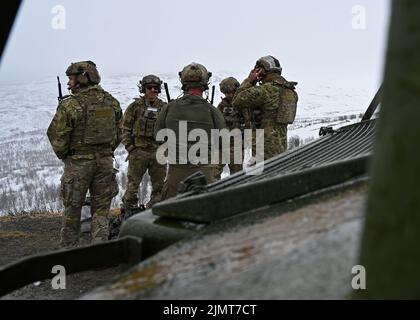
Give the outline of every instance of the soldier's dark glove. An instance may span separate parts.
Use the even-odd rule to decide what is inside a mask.
[[[68,157],[68,154],[61,153],[57,152],[56,154],[57,158],[63,161]]]
[[[133,145],[130,145],[126,147],[127,152],[129,153],[133,151],[133,150],[137,148]]]
[[[260,82],[262,75],[262,70],[261,68],[258,68],[251,70],[250,75],[249,73],[248,80],[254,85],[256,85],[259,80]]]

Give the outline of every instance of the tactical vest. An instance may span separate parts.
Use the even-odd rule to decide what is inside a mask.
[[[282,102],[280,107],[277,113],[277,122],[281,124],[292,124],[295,120],[297,108],[298,96],[295,90],[295,86],[297,85],[297,82],[289,82],[285,80],[285,82],[280,84],[282,88],[281,93],[281,98]]]
[[[74,97],[82,108],[83,115],[82,120],[73,130],[70,146],[71,152],[86,151],[96,147],[104,148],[109,146],[109,150],[117,138],[116,112],[113,106],[114,100],[110,94],[104,91],[95,90],[95,92],[89,92],[86,94],[75,95]]]
[[[261,101],[261,105],[255,105],[250,108],[251,123],[253,128],[259,129],[261,128],[265,128],[265,126],[277,123],[277,113],[282,103],[281,97],[281,93],[282,89],[277,81],[269,81],[256,88],[265,97],[263,101]]]
[[[153,138],[155,125],[159,110],[159,108],[150,106],[143,105],[142,103],[136,111],[135,120],[135,124],[133,130],[135,137],[142,137]]]
[[[161,108],[165,104],[160,100],[156,100],[153,106],[149,106],[144,103],[144,98],[140,98],[137,102],[136,108],[134,112],[134,122],[133,127],[134,145],[137,147],[143,147],[147,144],[156,144],[154,140],[154,131],[157,118]]]

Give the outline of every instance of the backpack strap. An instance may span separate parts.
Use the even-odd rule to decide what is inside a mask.
[[[79,96],[78,98],[76,95],[72,97],[79,103],[83,110],[83,130],[82,141],[79,141],[84,144],[85,142],[85,137],[87,122],[87,107],[85,103],[84,104],[82,100]]]

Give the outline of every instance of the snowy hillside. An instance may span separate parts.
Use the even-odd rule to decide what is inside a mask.
[[[46,130],[54,114],[57,104],[57,86],[54,78],[47,80],[17,85],[1,85],[0,90],[0,208],[0,214],[39,211],[57,211],[62,209],[59,197],[60,189],[59,185],[62,172],[62,164],[53,153],[46,135]],[[293,137],[302,144],[317,138],[320,126],[332,125],[339,126],[360,120],[360,115],[364,112],[375,93],[374,88],[352,87],[301,81],[297,87],[299,96],[297,119],[293,125],[289,126],[288,138]],[[120,101],[123,111],[134,98],[139,95],[137,85],[139,78],[135,75],[123,75],[103,78],[102,86]],[[121,147],[117,149],[115,166],[119,168],[120,194],[113,200],[113,206],[119,206],[125,186],[127,166],[125,150]],[[178,76],[173,74],[161,74],[162,79],[168,83],[172,99],[178,97],[181,93]],[[215,105],[220,101],[219,83],[221,79],[231,74],[220,73],[212,79],[216,86]],[[63,92],[66,92],[66,79],[62,79]],[[164,91],[161,97],[165,99]]]

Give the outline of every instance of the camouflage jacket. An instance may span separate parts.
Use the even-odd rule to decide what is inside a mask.
[[[59,159],[64,159],[69,156],[75,159],[94,159],[96,155],[112,155],[113,152],[120,143],[122,112],[118,101],[98,85],[95,85],[80,91],[76,94],[72,95],[60,102],[54,117],[49,126],[47,134],[53,149]],[[94,109],[98,106],[103,108]]]
[[[159,146],[154,139],[154,130],[157,117],[160,112],[166,103],[159,99],[156,100],[152,105],[142,96],[133,100],[136,100],[129,105],[124,113],[122,128],[122,142],[126,149],[130,152],[136,148],[143,149],[155,149]]]
[[[257,112],[261,118],[259,120],[263,126],[270,123],[272,125],[276,123],[277,112],[280,107],[282,102],[281,97],[281,92],[282,88],[280,84],[277,80],[268,82],[261,85],[255,86],[247,79],[245,79],[234,96],[232,104],[234,108],[240,110],[249,109],[255,125],[255,119]]]
[[[217,108],[221,111],[224,117],[226,124],[227,128],[230,130],[237,128],[242,129],[243,126],[245,121],[244,118],[242,110],[234,109],[232,105],[232,99],[227,98],[223,98],[221,102],[219,104]]]

